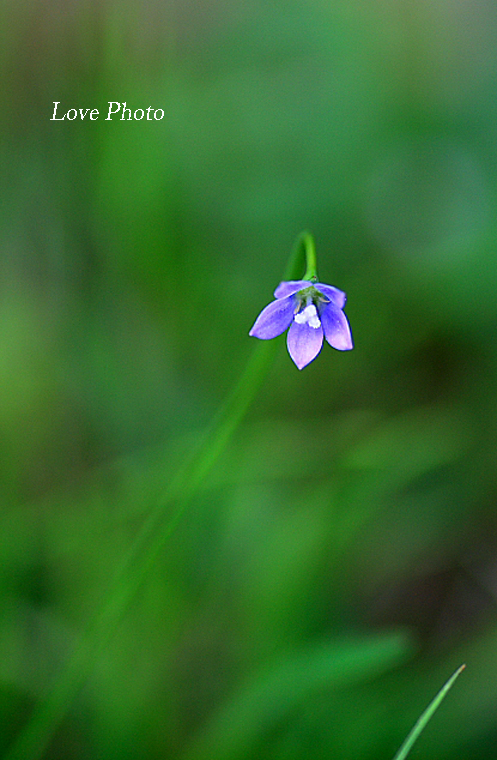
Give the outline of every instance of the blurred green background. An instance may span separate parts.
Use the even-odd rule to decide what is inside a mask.
[[[497,738],[497,258],[497,6],[437,0],[240,2],[236,0],[39,2],[19,0],[1,7],[0,422],[1,531],[0,536],[0,752],[8,747],[52,682],[100,601],[124,553],[182,456],[195,442],[238,377],[256,342],[247,333],[278,282],[297,233],[308,227],[316,238],[320,278],[346,291],[356,350],[340,354],[326,345],[316,361],[299,374],[282,344],[276,362],[240,430],[193,503],[54,737],[45,758],[71,760],[156,759],[219,760],[390,759],[434,693],[462,661],[469,665],[411,755],[429,760],[494,757]],[[105,121],[109,100],[165,110],[162,121]],[[50,121],[55,100],[61,110],[99,108],[100,120]]]

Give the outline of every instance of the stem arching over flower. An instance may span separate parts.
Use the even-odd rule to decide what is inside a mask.
[[[316,260],[313,238],[309,233],[303,233],[298,242],[304,248],[306,256],[306,271],[303,280],[290,280],[281,282],[274,292],[275,300],[262,310],[250,331],[249,335],[265,340],[276,337],[288,329],[287,344],[289,354],[300,371],[320,353],[324,337],[331,346],[339,350],[349,350],[353,348],[352,336],[347,318],[343,311],[346,300],[346,293],[334,287],[317,281]]]

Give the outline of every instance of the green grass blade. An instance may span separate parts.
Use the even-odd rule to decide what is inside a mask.
[[[178,471],[149,515],[124,558],[104,601],[89,624],[85,634],[78,643],[44,699],[36,706],[30,719],[2,760],[38,760],[42,758],[54,733],[111,636],[116,626],[135,596],[204,479],[224,450],[261,385],[278,347],[278,342],[270,341],[257,343],[246,367],[232,393],[217,415],[193,455]]]
[[[207,430],[195,452],[178,470],[144,523],[119,568],[106,598],[89,625],[86,634],[75,648],[44,700],[39,703],[28,722],[2,760],[39,760],[44,754],[50,740],[113,632],[183,515],[205,478],[223,452],[248,409],[264,379],[281,341],[258,341],[239,380]],[[284,279],[297,278],[305,256],[304,237],[309,233],[303,233],[296,241],[285,270]]]
[[[402,662],[413,653],[413,644],[406,632],[396,631],[368,637],[351,635],[341,639],[313,643],[296,650],[287,652],[279,659],[251,675],[210,718],[198,732],[193,741],[182,756],[180,760],[237,760],[254,756],[263,736],[271,731],[274,725],[322,692],[333,691],[376,677]]]
[[[405,760],[416,741],[434,714],[460,674],[466,667],[464,664],[458,668],[441,689],[422,714],[398,751],[392,760]]]

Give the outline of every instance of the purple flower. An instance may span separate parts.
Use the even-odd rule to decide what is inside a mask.
[[[250,335],[264,340],[271,339],[281,334],[288,328],[287,345],[289,354],[300,371],[317,356],[321,349],[324,337],[331,346],[339,350],[349,350],[354,348],[349,324],[343,310],[346,300],[346,293],[332,286],[308,280],[281,282],[273,293],[276,299],[262,310],[250,331]]]

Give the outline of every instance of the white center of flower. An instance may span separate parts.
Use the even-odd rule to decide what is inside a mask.
[[[316,329],[320,327],[321,323],[318,315],[317,310],[314,304],[309,304],[300,312],[296,314],[294,318],[296,323],[303,324],[309,324],[309,326]]]

